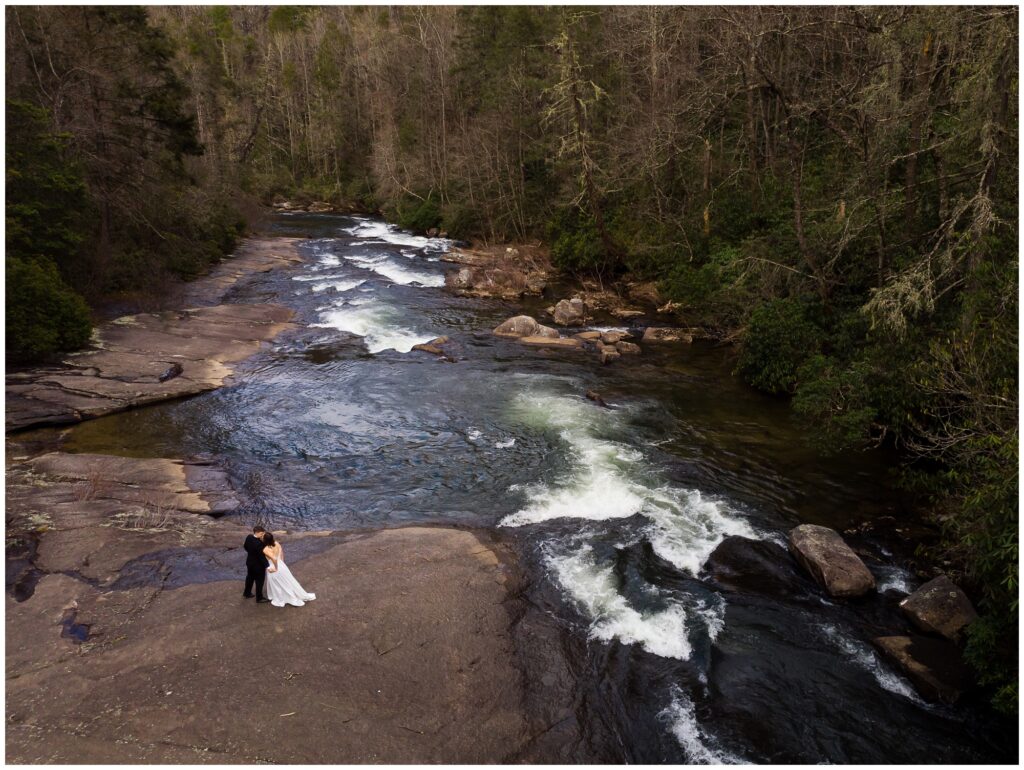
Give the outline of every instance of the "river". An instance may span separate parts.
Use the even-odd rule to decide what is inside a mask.
[[[727,589],[707,576],[704,562],[725,536],[736,535],[784,546],[786,531],[803,521],[843,528],[882,516],[906,515],[888,474],[892,458],[880,453],[824,458],[809,445],[784,402],[751,391],[731,376],[731,354],[708,343],[652,349],[602,368],[593,355],[528,349],[488,331],[519,309],[503,301],[457,298],[443,291],[445,242],[411,235],[372,219],[303,214],[275,216],[270,229],[276,234],[304,236],[305,265],[255,276],[236,287],[230,301],[280,303],[296,309],[298,328],[240,368],[234,385],[208,394],[86,422],[66,432],[64,449],[169,458],[207,453],[226,465],[236,483],[256,502],[246,514],[289,529],[361,529],[428,523],[489,528],[513,543],[530,578],[529,600],[560,620],[579,680],[578,718],[591,751],[611,762],[830,762],[886,763],[1010,761],[1017,743],[981,704],[928,705],[872,651],[870,637],[902,629],[895,604],[917,584],[891,545],[867,542],[881,592],[858,603],[832,602],[807,582],[788,592]],[[455,362],[410,349],[444,333],[457,343]],[[587,389],[600,391],[609,409],[585,399]]]

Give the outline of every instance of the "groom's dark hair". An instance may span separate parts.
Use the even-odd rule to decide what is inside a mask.
[[[255,525],[252,530],[254,534],[260,532],[266,532],[265,528],[264,527],[260,525]]]

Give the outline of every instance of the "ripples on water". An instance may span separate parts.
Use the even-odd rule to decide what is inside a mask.
[[[885,513],[900,513],[897,497],[885,483],[885,458],[878,455],[823,459],[802,443],[783,403],[743,389],[730,375],[730,362],[722,352],[698,345],[663,352],[651,347],[641,357],[603,368],[590,356],[529,350],[485,333],[517,309],[502,302],[452,297],[439,289],[450,266],[438,261],[449,242],[412,235],[377,220],[293,214],[276,220],[282,234],[314,236],[302,246],[308,264],[255,277],[235,291],[235,301],[274,301],[294,307],[299,328],[238,372],[238,384],[200,397],[85,423],[70,433],[70,449],[175,456],[205,451],[224,459],[238,483],[263,500],[263,512],[276,526],[352,528],[431,522],[499,528],[519,544],[527,570],[535,570],[534,602],[571,623],[589,640],[576,663],[585,685],[581,718],[593,740],[620,747],[608,759],[708,763],[751,761],[819,762],[966,761],[995,756],[973,712],[924,706],[906,683],[881,661],[857,629],[891,613],[891,602],[912,588],[910,574],[895,565],[873,564],[884,592],[865,608],[829,603],[815,589],[789,598],[721,591],[701,576],[707,558],[727,534],[783,542],[784,530],[804,520],[842,527]],[[455,364],[410,348],[444,333],[457,347]],[[612,408],[604,409],[581,396],[590,387],[600,391]]]

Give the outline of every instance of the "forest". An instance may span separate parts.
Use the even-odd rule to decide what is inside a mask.
[[[1000,709],[1017,709],[1018,541],[1018,12],[1014,7],[458,7],[9,7],[6,11],[6,340],[9,365],[44,361],[87,344],[94,321],[110,302],[155,302],[171,281],[196,277],[229,253],[257,211],[278,196],[376,212],[416,232],[439,226],[455,237],[484,242],[542,241],[565,274],[614,286],[625,277],[654,280],[687,320],[737,344],[736,374],[753,387],[787,400],[824,451],[885,446],[899,449],[901,482],[923,499],[944,537],[923,556],[946,563],[981,600],[982,621],[972,626],[967,652]]]

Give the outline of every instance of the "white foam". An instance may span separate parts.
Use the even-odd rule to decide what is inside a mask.
[[[648,519],[644,532],[657,554],[680,569],[696,576],[712,551],[727,535],[757,536],[745,520],[734,516],[724,502],[705,498],[700,492],[667,485],[655,486],[641,482],[646,470],[643,453],[625,444],[600,437],[603,428],[612,427],[623,412],[599,409],[579,398],[526,391],[514,399],[515,409],[524,421],[537,427],[557,430],[562,440],[567,444],[572,465],[568,475],[554,484],[541,482],[513,487],[527,496],[524,507],[501,520],[501,526],[521,526],[561,518],[600,520],[620,519],[639,514]]]
[[[901,568],[894,566],[876,568],[880,574],[877,587],[877,591],[880,593],[891,590],[906,594],[911,594],[913,590],[913,579],[910,572]]]
[[[605,641],[616,639],[625,644],[639,643],[647,652],[660,656],[685,660],[691,656],[691,647],[687,637],[685,609],[681,605],[671,604],[665,609],[655,612],[642,613],[630,606],[626,598],[618,592],[612,567],[598,567],[589,546],[584,546],[574,553],[560,555],[548,554],[546,561],[559,583],[592,619],[588,637]]]
[[[418,284],[425,287],[439,287],[444,285],[444,276],[439,274],[420,271],[398,263],[384,255],[345,255],[345,259],[360,269],[369,270],[398,284],[405,285]]]
[[[362,285],[365,280],[351,279],[334,279],[313,284],[312,289],[315,292],[323,291],[329,288],[339,293],[349,291]]]
[[[319,258],[318,262],[321,266],[328,267],[335,267],[340,265],[340,259],[337,255],[329,254],[328,255],[324,255]]]
[[[447,239],[423,237],[401,230],[397,226],[376,220],[360,220],[355,226],[343,229],[349,234],[367,240],[376,240],[391,244],[435,251],[447,251],[450,247],[451,241]]]
[[[695,764],[744,764],[743,759],[720,748],[715,740],[697,721],[693,702],[677,687],[673,687],[671,704],[658,714],[661,720],[668,723],[669,729],[685,752],[690,763]]]
[[[883,689],[923,705],[924,701],[918,697],[911,684],[885,666],[874,651],[866,644],[846,635],[836,626],[824,624],[818,628],[830,643],[856,665],[871,674]]]
[[[481,431],[471,426],[467,431],[467,438],[471,441],[476,441],[483,435]]]
[[[397,315],[393,309],[374,299],[366,298],[323,309],[320,315],[320,323],[313,324],[314,327],[333,328],[362,337],[368,352],[375,353],[390,349],[400,352],[409,352],[414,345],[427,342],[437,335],[423,334],[398,324],[395,319]]]
[[[505,440],[495,442],[495,447],[499,449],[511,448],[516,442],[516,438],[512,438]]]

